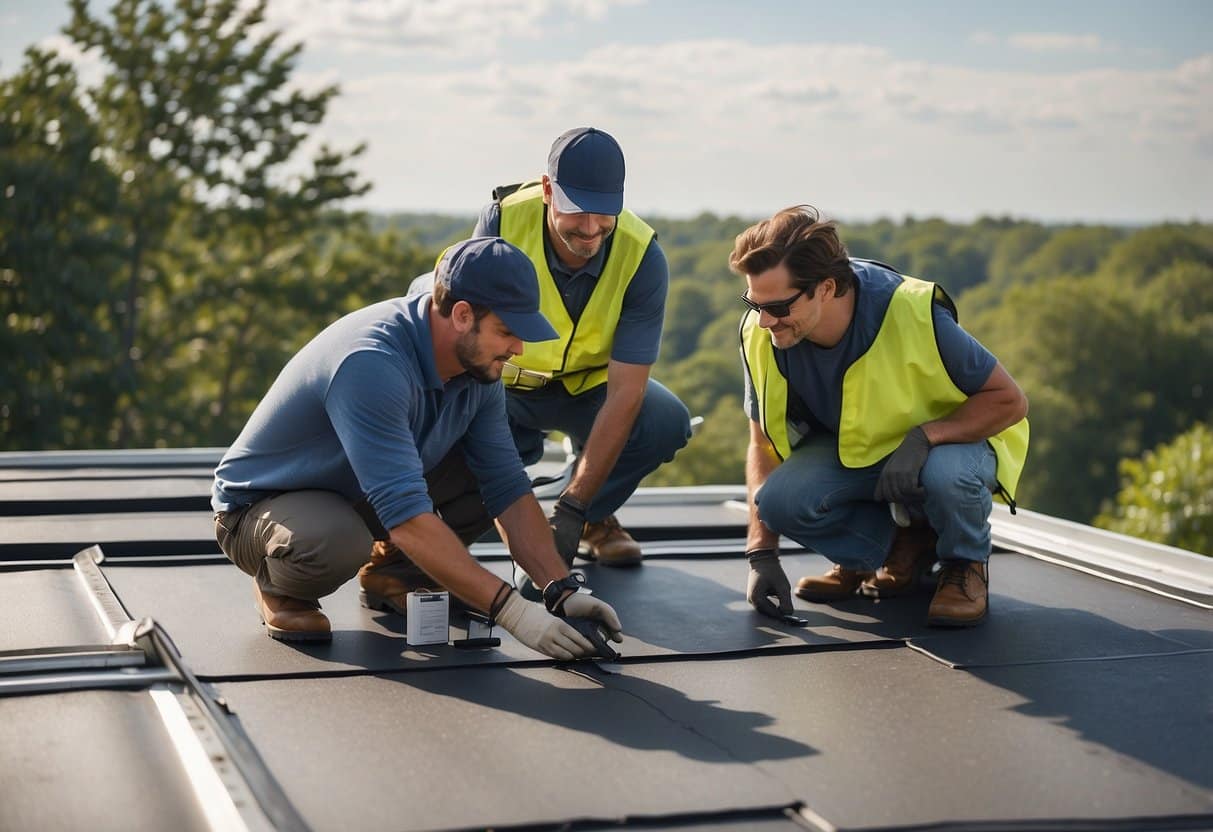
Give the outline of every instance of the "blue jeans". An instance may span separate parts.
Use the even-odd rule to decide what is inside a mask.
[[[665,462],[670,461],[678,450],[685,446],[691,435],[688,409],[676,396],[658,382],[649,379],[642,404],[623,450],[606,481],[587,507],[587,521],[597,522],[614,513],[631,495],[644,477]],[[507,391],[507,411],[515,445],[524,464],[532,465],[542,457],[545,431],[558,430],[569,436],[578,447],[585,444],[598,413],[606,399],[608,385],[604,384],[577,395],[570,395],[561,383],[556,382],[534,391]]]
[[[809,438],[771,474],[756,495],[759,517],[767,527],[817,552],[845,568],[866,571],[878,568],[887,556],[895,530],[887,504],[875,501],[873,496],[884,461],[865,468],[851,469],[843,467],[838,458],[836,436],[824,435]],[[992,448],[984,442],[942,445],[932,448],[919,478],[927,495],[922,509],[939,538],[937,549],[940,558],[987,562],[991,546],[989,519],[992,506],[992,489],[996,487],[996,459]]]

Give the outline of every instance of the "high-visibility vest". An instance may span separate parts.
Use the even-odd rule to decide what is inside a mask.
[[[939,290],[933,283],[902,275],[902,281],[893,294],[876,338],[868,350],[848,367],[844,375],[838,441],[838,458],[843,467],[860,468],[875,464],[894,451],[913,427],[947,416],[968,398],[949,377],[935,339],[932,309]],[[742,319],[740,331],[742,357],[748,369],[758,407],[759,423],[781,461],[792,453],[787,426],[788,381],[778,367],[769,333],[758,325],[759,313],[749,310]],[[997,457],[998,496],[1012,504],[1026,456],[1029,439],[1029,425],[1026,417],[987,440]]]
[[[619,215],[610,250],[589,300],[576,323],[571,318],[549,269],[544,247],[545,217],[541,184],[529,182],[500,201],[500,235],[526,253],[536,268],[540,291],[540,310],[558,333],[558,339],[527,344],[522,355],[514,357],[510,362],[523,368],[559,379],[570,393],[581,393],[606,382],[611,350],[626,291],[654,235],[654,230],[627,209]]]

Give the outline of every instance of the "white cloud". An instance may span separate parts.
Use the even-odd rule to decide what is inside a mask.
[[[267,22],[272,26],[283,29],[290,39],[309,41],[348,52],[398,53],[421,50],[441,55],[494,53],[502,40],[509,38],[534,38],[544,21],[559,14],[592,21],[600,20],[612,6],[640,0],[441,0],[273,0],[268,8]]]
[[[1101,53],[1115,50],[1114,46],[1102,40],[1097,34],[1035,33],[1018,33],[1008,36],[1007,43],[1012,47],[1026,51],[1043,52]]]
[[[38,42],[37,46],[45,50],[57,53],[63,58],[75,66],[79,78],[83,86],[88,87],[96,86],[103,78],[105,65],[94,49],[88,52],[83,52],[78,44],[62,34],[57,34],[45,38]]]
[[[397,72],[346,84],[332,111],[331,129],[346,142],[365,137],[371,145],[365,168],[377,185],[369,200],[374,206],[473,212],[493,185],[540,173],[550,140],[571,125],[594,124],[618,136],[629,159],[629,204],[666,213],[692,213],[704,208],[754,214],[807,198],[851,216],[909,212],[969,216],[982,210],[1044,216],[1093,216],[1089,205],[1107,205],[1110,219],[1135,189],[1142,191],[1126,210],[1140,210],[1150,199],[1184,205],[1189,216],[1213,214],[1213,207],[1196,171],[1176,172],[1208,157],[1213,117],[1205,103],[1213,92],[1213,54],[1163,71],[1094,70],[1066,73],[991,71],[897,59],[884,49],[852,45],[754,45],[732,41],[691,41],[656,45],[608,45],[560,63],[493,63],[472,70]]]

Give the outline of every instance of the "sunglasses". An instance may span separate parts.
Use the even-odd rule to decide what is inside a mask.
[[[792,296],[783,300],[761,303],[755,303],[743,294],[739,299],[751,309],[760,314],[764,312],[776,318],[783,318],[791,315],[791,305],[808,291],[803,289]]]

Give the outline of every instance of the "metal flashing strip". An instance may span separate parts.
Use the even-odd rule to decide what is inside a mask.
[[[115,670],[84,673],[44,674],[27,675],[12,679],[0,679],[0,696],[21,695],[45,693],[58,693],[74,690],[90,690],[120,688],[144,688],[157,683],[176,681],[177,677],[171,671],[156,669],[121,668]]]
[[[152,467],[188,465],[202,467],[216,467],[227,448],[219,447],[202,448],[102,450],[17,452],[0,452],[0,468],[85,468],[108,467]]]
[[[193,790],[199,806],[211,830],[268,830],[273,829],[266,816],[255,810],[257,803],[247,784],[231,766],[220,738],[211,727],[189,695],[171,690],[168,686],[154,688],[149,692]]]
[[[1213,558],[1164,545],[1021,509],[1013,517],[1005,506],[995,505],[991,520],[993,542],[996,546],[1208,609],[1213,609]]]
[[[94,609],[111,640],[115,640],[124,626],[130,624],[133,620],[114,592],[100,568],[105,556],[100,546],[94,545],[77,553],[73,559],[73,566],[84,585]]]
[[[69,647],[37,648],[0,652],[0,676],[21,674],[42,673],[56,671],[127,667],[138,667],[146,664],[147,656],[142,650],[122,645],[85,645]]]

